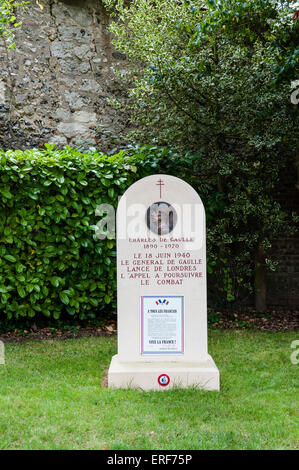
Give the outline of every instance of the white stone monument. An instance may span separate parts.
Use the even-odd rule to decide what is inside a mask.
[[[200,198],[192,187],[180,179],[169,175],[154,175],[142,179],[133,184],[124,194],[120,200],[117,213],[117,262],[118,284],[118,354],[112,358],[108,374],[108,386],[120,388],[132,387],[144,390],[164,390],[176,386],[183,387],[194,386],[208,390],[219,390],[219,372],[212,358],[208,353],[207,342],[206,258],[205,210]]]

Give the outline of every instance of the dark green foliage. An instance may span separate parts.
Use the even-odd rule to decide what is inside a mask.
[[[136,180],[158,170],[158,162],[162,155],[152,160],[145,154],[130,155],[123,152],[110,157],[99,153],[84,154],[67,146],[63,151],[56,151],[48,145],[46,150],[34,150],[0,152],[0,315],[5,319],[24,317],[45,317],[57,319],[64,313],[82,320],[100,316],[102,311],[109,312],[115,307],[116,282],[115,269],[115,239],[100,240],[96,237],[94,228],[99,219],[95,214],[96,207],[103,202],[117,206],[118,197]]]
[[[208,211],[207,223],[208,271],[214,278],[213,302],[219,294],[220,302],[244,301],[255,289],[257,310],[264,311],[266,299],[266,269],[275,270],[276,261],[273,255],[272,240],[293,232],[296,215],[286,213],[280,205],[281,179],[287,168],[295,172],[296,148],[298,161],[298,108],[291,99],[292,89],[297,97],[297,85],[299,61],[298,39],[299,35],[299,21],[293,19],[295,2],[275,0],[196,0],[192,1],[160,0],[104,0],[107,5],[115,9],[115,18],[111,25],[115,46],[127,55],[131,62],[128,73],[121,75],[129,88],[129,98],[125,109],[130,111],[137,130],[130,136],[139,142],[161,146],[169,145],[183,156],[188,152],[193,155],[193,183],[203,200]]]

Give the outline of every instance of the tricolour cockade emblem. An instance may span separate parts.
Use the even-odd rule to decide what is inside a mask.
[[[170,381],[170,379],[168,375],[166,374],[162,374],[158,377],[158,381],[159,385],[163,386],[164,387],[168,385],[169,385]]]

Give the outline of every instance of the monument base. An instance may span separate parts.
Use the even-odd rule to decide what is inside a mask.
[[[219,371],[210,355],[206,362],[191,363],[179,362],[135,362],[125,363],[119,361],[118,354],[112,358],[108,373],[108,387],[121,388],[137,388],[145,391],[152,390],[166,390],[175,387],[183,388],[190,387],[195,387],[205,390],[220,390],[220,382]]]

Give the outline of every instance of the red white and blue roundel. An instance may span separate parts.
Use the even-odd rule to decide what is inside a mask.
[[[158,381],[159,385],[163,386],[164,387],[168,385],[169,385],[170,381],[170,379],[168,375],[166,374],[162,374],[158,377]]]
[[[156,302],[157,305],[168,305],[169,303],[170,302],[165,299],[164,300],[158,299]]]

